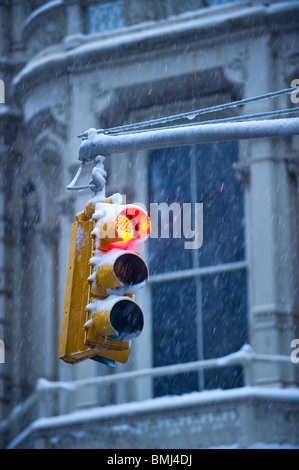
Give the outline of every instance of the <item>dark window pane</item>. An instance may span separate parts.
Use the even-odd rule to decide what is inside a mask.
[[[199,261],[201,266],[213,265],[230,262],[237,261],[244,259],[244,224],[243,191],[241,183],[236,180],[233,167],[233,163],[238,159],[238,142],[220,142],[216,143],[200,145],[196,147],[197,182],[197,201],[203,203],[203,244],[199,251]]]
[[[152,288],[153,310],[153,363],[154,367],[192,361],[197,359],[197,338],[196,317],[195,294],[195,281],[191,280],[168,282],[154,284]],[[192,391],[198,389],[197,373],[187,373],[174,376],[164,377],[154,379],[154,395],[158,396],[172,394],[180,394]]]
[[[239,271],[230,272],[214,275],[207,275],[202,278],[203,313],[204,349],[204,358],[220,357],[239,350],[248,340],[247,329],[247,307],[246,270]],[[241,368],[236,366],[205,371],[205,388],[232,388],[242,385],[242,377]]]
[[[234,142],[226,142],[189,147],[159,150],[151,154],[150,167],[150,202],[170,204],[177,201],[180,205],[185,202],[202,202],[204,211],[203,227],[204,231],[203,246],[196,252],[184,249],[184,238],[176,239],[172,237],[172,221],[170,216],[170,239],[149,239],[149,265],[151,274],[192,268],[192,255],[199,255],[199,262],[201,266],[244,260],[244,233],[243,192],[241,184],[236,180],[232,163],[238,159],[238,144]],[[195,300],[195,279],[153,284],[152,294],[153,330],[153,365],[157,366],[198,360],[197,318]],[[246,271],[237,271],[202,277],[202,321],[204,358],[219,357],[238,350],[247,340]],[[185,393],[198,389],[198,372],[154,379],[154,396]],[[204,372],[205,388],[230,388],[242,385],[242,368],[233,366]],[[197,193],[195,198],[191,196],[191,151],[196,153],[196,179]]]
[[[152,153],[150,161],[150,203],[165,203],[169,206],[173,203],[178,203],[182,208],[182,203],[191,203],[190,178],[190,147],[180,147],[178,148],[160,150]],[[158,238],[150,238],[149,243],[149,262],[151,275],[157,272],[165,272],[191,268],[192,258],[191,250],[184,249],[184,238],[173,238],[173,212],[169,211],[169,238],[161,238],[161,231],[162,224],[168,224],[168,220],[159,220]]]

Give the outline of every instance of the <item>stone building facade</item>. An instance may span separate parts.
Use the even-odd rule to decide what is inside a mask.
[[[5,85],[5,102],[0,105],[1,212],[0,291],[0,337],[5,343],[5,363],[0,365],[0,416],[3,447],[12,442],[15,447],[86,447],[92,425],[105,430],[105,438],[91,442],[93,447],[171,447],[169,429],[181,430],[178,447],[249,446],[257,442],[299,445],[297,423],[299,411],[299,366],[292,362],[254,363],[249,388],[239,368],[227,368],[223,373],[205,372],[168,379],[145,378],[80,392],[45,401],[49,421],[38,421],[31,416],[21,419],[17,429],[8,431],[5,425],[12,410],[33,394],[37,380],[66,381],[217,357],[233,353],[249,342],[255,352],[290,357],[292,340],[299,338],[298,243],[298,168],[299,137],[267,138],[168,151],[136,152],[106,157],[107,193],[121,192],[131,202],[167,201],[167,193],[171,201],[204,202],[204,239],[202,252],[182,252],[174,239],[159,245],[157,240],[150,240],[144,253],[153,276],[139,298],[145,317],[145,329],[134,345],[128,364],[111,370],[90,360],[72,367],[57,359],[71,226],[76,213],[82,210],[91,194],[67,192],[66,188],[78,169],[78,135],[90,128],[106,128],[176,114],[287,88],[299,77],[298,56],[299,6],[297,2],[234,2],[115,0],[100,2],[85,0],[28,1],[4,0],[0,2],[0,77]],[[217,114],[220,118],[293,107],[289,94]],[[91,167],[87,164],[80,179],[89,182]],[[154,429],[160,441],[148,439]],[[173,402],[166,400],[166,395],[176,395]],[[124,438],[121,425],[129,429]],[[246,425],[248,433],[239,433]],[[222,395],[214,391],[225,388]]]

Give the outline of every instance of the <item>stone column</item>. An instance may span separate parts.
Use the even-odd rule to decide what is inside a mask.
[[[290,345],[291,339],[298,337],[298,231],[295,226],[298,220],[298,203],[295,199],[288,165],[289,139],[264,138],[250,141],[247,146],[247,156],[250,167],[250,181],[246,195],[249,277],[250,307],[250,330],[251,344],[256,352],[271,354],[283,354],[289,356],[291,352]],[[248,80],[245,87],[245,97],[253,96],[275,90],[278,84],[273,83],[273,76],[279,75],[273,55],[271,37],[264,36],[252,40],[248,60]],[[293,365],[269,364],[264,363],[256,365],[254,379],[255,385],[291,385],[295,383],[294,370]],[[268,100],[247,107],[246,112],[255,112],[274,109],[278,101]]]
[[[11,16],[12,20],[11,23],[10,52],[13,59],[22,61],[24,58],[24,46],[22,38],[23,27],[24,15],[24,3],[20,0],[13,0],[11,7]]]
[[[80,4],[80,0],[63,0],[66,5],[66,29],[64,43],[66,49],[70,49],[79,45],[84,37],[82,33],[83,29],[83,13]]]
[[[0,420],[1,418],[1,403],[9,402],[11,406],[15,404],[17,383],[15,379],[14,371],[19,372],[19,365],[14,362],[13,357],[15,332],[18,328],[14,314],[18,300],[18,287],[15,283],[16,272],[18,272],[19,261],[17,253],[19,215],[20,215],[18,204],[14,200],[17,184],[17,174],[20,167],[20,158],[15,149],[16,134],[21,122],[20,116],[9,108],[5,106],[6,112],[2,113],[0,121],[0,133],[1,137],[0,148],[0,155],[1,173],[0,182],[1,190],[0,194],[1,198],[1,211],[0,216],[1,220],[0,224],[1,228],[0,241],[0,263],[1,275],[0,298],[0,338],[4,340],[5,346],[5,364],[0,364],[0,381],[1,385],[0,394]]]
[[[7,31],[8,15],[8,8],[6,3],[8,3],[3,1],[0,1],[0,58],[7,55],[8,51],[8,35]]]
[[[0,179],[0,185],[1,189],[0,194],[0,341],[4,341],[4,355],[5,353],[5,343],[6,339],[5,330],[5,320],[6,300],[6,296],[10,293],[7,289],[7,281],[5,259],[5,221],[5,203],[4,180],[4,172],[1,172]],[[4,418],[3,412],[5,397],[5,390],[4,386],[6,371],[5,363],[0,363],[0,420]],[[2,159],[5,158],[5,151],[4,146],[0,146],[0,156],[1,166],[3,166]]]

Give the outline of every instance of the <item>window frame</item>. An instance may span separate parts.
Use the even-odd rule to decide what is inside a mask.
[[[192,267],[175,271],[167,271],[150,275],[149,282],[150,291],[153,289],[156,283],[168,282],[187,279],[195,279],[195,286],[196,324],[198,341],[197,344],[197,360],[204,360],[204,343],[203,339],[204,335],[203,326],[203,313],[202,280],[203,276],[214,275],[235,271],[246,270],[246,289],[248,285],[248,266],[246,244],[246,234],[244,229],[244,259],[242,260],[218,264],[213,264],[205,266],[200,266],[199,261],[198,250],[191,250],[192,263]],[[197,201],[197,190],[196,165],[196,145],[190,145],[190,153],[191,157],[190,166],[190,185],[191,203],[193,207]],[[198,370],[198,391],[205,390],[204,370]],[[249,324],[248,317],[249,312],[248,303],[248,288],[247,290],[247,304],[246,308],[247,314],[247,325]],[[151,340],[152,344],[151,346],[152,352],[154,347],[153,328],[153,323],[151,326],[152,335]],[[152,299],[150,299],[150,314],[151,322],[153,317],[152,312]],[[244,218],[246,222],[245,200],[243,200]],[[150,153],[149,151],[147,167],[149,171],[150,163]],[[152,380],[152,396],[154,396],[153,378]]]

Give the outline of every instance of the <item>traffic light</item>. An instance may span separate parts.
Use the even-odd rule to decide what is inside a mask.
[[[141,333],[144,323],[142,310],[134,300],[135,294],[148,280],[148,268],[139,254],[143,244],[150,234],[150,221],[145,211],[137,205],[132,204],[122,205],[115,196],[94,205],[88,203],[85,212],[77,214],[76,221],[72,226],[67,281],[59,351],[59,357],[66,362],[75,363],[90,358],[112,366],[117,362],[125,363],[129,359],[131,340]]]

